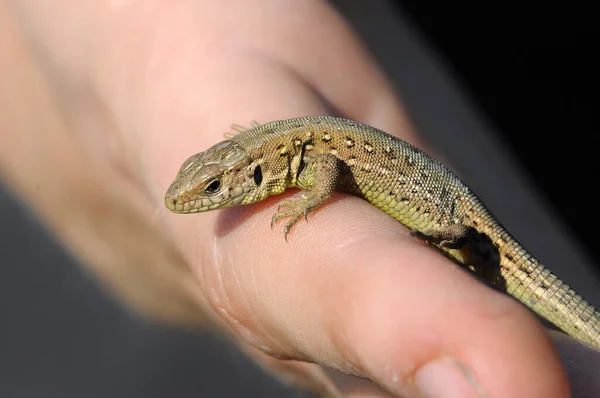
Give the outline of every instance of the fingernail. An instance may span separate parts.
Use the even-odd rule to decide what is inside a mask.
[[[428,363],[419,369],[415,375],[415,384],[420,394],[424,398],[481,398],[486,396],[466,366],[461,364],[452,358],[439,358]]]

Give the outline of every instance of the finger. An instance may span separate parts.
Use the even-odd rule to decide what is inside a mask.
[[[220,222],[228,226],[232,218],[244,220],[241,225],[223,231],[217,247],[219,261],[211,268],[203,268],[204,279],[220,282],[218,297],[228,297],[224,310],[234,328],[242,331],[253,344],[275,355],[312,360],[332,366],[348,373],[370,377],[396,393],[414,393],[418,382],[428,383],[445,376],[436,374],[449,363],[458,363],[467,386],[471,381],[489,396],[567,396],[565,380],[554,350],[545,333],[533,318],[515,302],[483,286],[432,250],[414,242],[388,217],[359,200],[345,197],[316,213],[309,224],[300,225],[287,244],[267,226],[275,203],[228,212]]]
[[[316,19],[315,24],[322,28],[302,34],[308,50],[304,53],[297,51],[280,52],[282,59],[288,61],[289,65],[298,71],[333,107],[335,111],[346,117],[368,123],[388,131],[393,131],[407,141],[418,146],[423,146],[421,138],[417,135],[409,117],[393,89],[387,77],[349,25],[333,9],[321,4],[322,8],[319,13],[311,13]],[[303,57],[318,59],[321,62],[301,62]],[[324,38],[329,38],[330,43],[323,43]]]
[[[316,90],[335,112],[343,116],[368,123],[388,131],[394,131],[402,138],[419,146],[423,146],[421,138],[417,135],[409,117],[393,89],[387,77],[371,56],[350,25],[331,7],[325,2],[307,2],[302,6],[293,8],[294,20],[310,21],[310,26],[301,26],[290,24],[281,27],[276,35],[261,36],[261,40],[252,42],[254,46],[281,62],[299,75]],[[290,42],[302,45],[289,46]]]
[[[197,259],[192,258],[201,285],[215,309],[236,332],[251,344],[272,355],[318,362],[347,373],[368,377],[396,393],[414,393],[421,382],[423,389],[441,388],[434,382],[446,376],[443,389],[450,390],[452,381],[442,371],[461,379],[454,386],[458,397],[466,388],[479,389],[490,396],[568,396],[566,381],[560,363],[546,335],[534,319],[519,305],[481,285],[440,255],[407,239],[403,227],[364,201],[349,198],[328,205],[314,215],[309,224],[300,224],[288,244],[268,226],[279,197],[253,206],[181,218],[172,223],[174,233],[182,238],[184,248],[200,246]],[[240,109],[249,114],[246,119],[268,120],[296,115],[317,113],[320,105],[313,93],[276,64],[262,64],[259,60],[242,58],[244,67],[236,76],[249,83],[242,86],[216,77],[204,89],[237,92],[234,97],[211,96],[205,107],[215,110],[209,124],[230,125],[232,117],[220,109]],[[161,147],[167,156],[176,156],[180,164],[184,152],[204,148],[200,138],[195,141],[191,138]],[[174,131],[186,131],[186,126],[198,126],[191,119]],[[162,182],[166,186],[178,167],[171,164],[169,177]],[[262,94],[260,105],[251,100],[258,91]],[[218,221],[215,240],[211,224]],[[223,129],[214,127],[215,135]]]

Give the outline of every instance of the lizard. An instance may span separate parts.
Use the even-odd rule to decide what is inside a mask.
[[[410,229],[412,236],[422,240],[458,264],[469,269],[514,298],[570,336],[600,349],[600,313],[565,283],[546,268],[515,239],[506,230],[470,188],[452,171],[433,157],[407,142],[374,127],[346,118],[331,116],[308,116],[259,124],[253,121],[250,129],[233,123],[234,132],[226,134],[227,139],[185,160],[165,195],[165,206],[174,213],[197,213],[239,205],[247,205],[284,192],[288,188],[300,188],[300,194],[281,201],[271,220],[271,226],[283,219],[288,219],[283,229],[285,240],[292,228],[299,220],[325,203],[335,190],[350,193],[366,200]]]

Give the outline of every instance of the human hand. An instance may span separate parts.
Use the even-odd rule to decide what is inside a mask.
[[[465,370],[487,396],[568,396],[566,380],[554,348],[538,323],[517,303],[484,287],[442,256],[413,241],[404,227],[362,200],[340,194],[294,230],[287,244],[280,230],[270,231],[269,220],[280,198],[271,198],[257,205],[192,216],[176,216],[164,210],[163,195],[183,160],[222,139],[222,130],[232,122],[265,121],[335,111],[347,117],[371,124],[421,146],[389,85],[337,16],[321,2],[264,1],[256,4],[240,1],[224,4],[208,1],[152,2],[108,2],[91,5],[65,0],[39,12],[39,4],[12,2],[23,28],[30,36],[41,68],[58,88],[59,95],[80,134],[82,150],[126,169],[132,183],[148,193],[146,205],[160,209],[159,225],[167,239],[172,239],[189,263],[200,287],[197,298],[247,345],[277,358],[290,358],[314,363],[376,381],[358,385],[337,374],[338,387],[346,392],[366,391],[385,396],[377,384],[396,394],[413,394],[419,384],[468,397]],[[58,18],[58,10],[70,10],[71,18]],[[135,201],[133,196],[123,195],[123,200]],[[463,375],[462,382],[449,379]]]

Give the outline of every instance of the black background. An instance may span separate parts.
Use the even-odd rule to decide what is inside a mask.
[[[522,165],[545,193],[562,218],[571,226],[573,232],[587,247],[596,264],[600,264],[600,254],[595,248],[599,242],[596,233],[600,220],[597,191],[599,154],[598,150],[599,78],[600,65],[598,54],[600,34],[597,15],[591,2],[558,2],[553,5],[548,3],[491,1],[479,2],[450,2],[426,0],[410,1],[395,1],[395,6],[408,14],[430,41],[430,45],[443,55],[462,85],[496,126],[502,138],[514,151]]]

